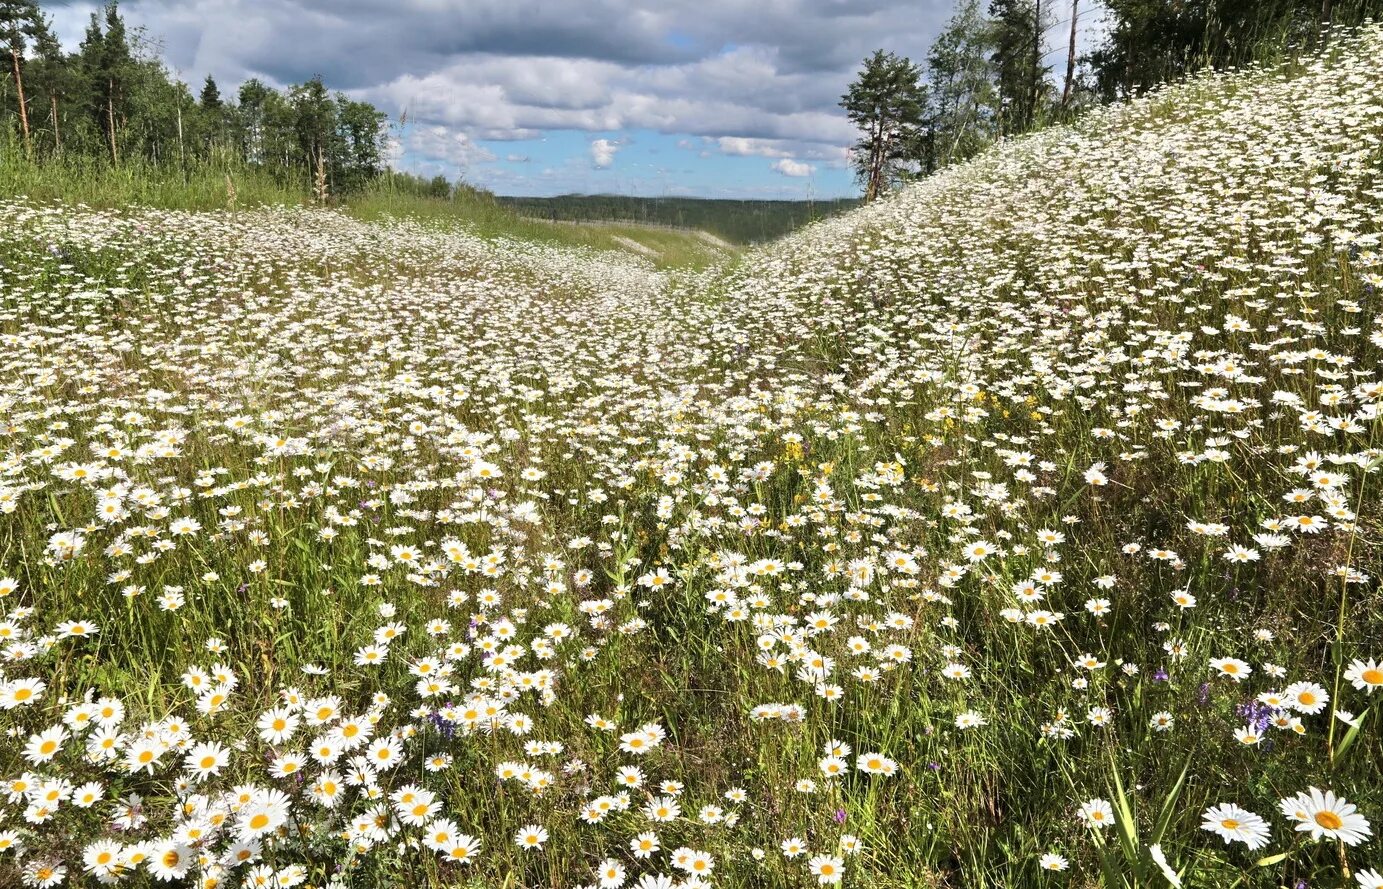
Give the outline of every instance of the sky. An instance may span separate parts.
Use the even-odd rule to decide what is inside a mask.
[[[954,0],[331,0],[126,0],[120,5],[127,22],[161,43],[164,61],[195,90],[210,73],[226,95],[251,76],[281,88],[320,75],[329,87],[374,104],[394,122],[396,167],[428,176],[440,174],[507,195],[603,194],[800,199],[857,195],[846,151],[857,135],[837,104],[866,56],[879,47],[920,61],[953,10]],[[43,1],[65,46],[76,48],[95,3]],[[1045,37],[1049,65],[1064,71],[1070,0],[1056,0],[1056,22]],[[1101,26],[1095,0],[1083,0],[1078,25],[1085,45]]]

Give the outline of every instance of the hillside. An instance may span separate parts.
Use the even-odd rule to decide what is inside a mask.
[[[1243,887],[1380,885],[1383,803],[1383,605],[1378,494],[1383,192],[1383,28],[1336,40],[1327,58],[1288,68],[1205,77],[1010,143],[895,195],[708,268],[665,268],[636,252],[518,238],[465,225],[282,208],[211,212],[0,202],[0,405],[7,441],[0,468],[1,728],[0,886],[170,881],[202,886],[500,886]]]

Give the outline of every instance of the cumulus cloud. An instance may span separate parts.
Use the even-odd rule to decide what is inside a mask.
[[[601,138],[594,140],[590,145],[590,153],[592,165],[599,169],[609,168],[613,164],[614,158],[620,146],[619,142]]]
[[[415,153],[434,159],[449,161],[463,167],[495,160],[496,155],[484,147],[477,144],[465,133],[453,131],[441,126],[433,126],[416,128],[407,134],[408,148]]]
[[[736,156],[758,156],[772,158],[785,158],[790,157],[792,153],[779,146],[777,142],[770,140],[757,139],[738,136],[723,136],[715,140],[721,152],[727,155]]]
[[[784,158],[771,163],[770,168],[785,176],[797,178],[810,176],[816,169],[813,165],[788,158]]]
[[[331,87],[376,104],[394,120],[407,108],[409,120],[425,128],[439,127],[465,137],[451,142],[433,132],[418,137],[434,162],[481,163],[476,142],[532,139],[555,129],[598,134],[645,129],[692,140],[699,154],[793,160],[781,173],[814,163],[838,169],[855,134],[837,104],[863,58],[878,46],[919,60],[953,8],[953,0],[718,0],[583,0],[578,4],[533,0],[165,0],[122,0],[121,9],[130,23],[160,40],[171,69],[193,85],[210,72],[228,89],[253,75],[279,87],[321,75]],[[96,0],[48,0],[60,37],[74,48]],[[597,149],[592,142],[591,163],[608,167],[616,149]],[[409,142],[405,163],[419,157]]]

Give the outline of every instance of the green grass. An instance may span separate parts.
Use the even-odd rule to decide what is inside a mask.
[[[77,155],[46,159],[39,164],[25,159],[18,146],[10,143],[0,154],[0,198],[24,197],[42,202],[58,201],[103,209],[131,207],[203,211],[279,206],[309,206],[313,202],[305,187],[296,189],[257,167],[241,165],[190,164],[186,169],[131,160],[116,167],[100,159]],[[332,200],[333,207],[362,221],[402,217],[435,226],[457,226],[487,238],[500,238],[602,250],[615,250],[645,256],[659,268],[704,268],[737,255],[738,249],[706,242],[697,232],[627,224],[614,225],[553,223],[525,217],[482,192],[461,187],[451,199],[419,196],[394,190],[387,175],[363,191]],[[642,252],[619,239],[639,244],[648,252]]]

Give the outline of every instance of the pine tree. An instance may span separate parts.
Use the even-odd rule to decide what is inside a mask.
[[[204,110],[210,110],[219,111],[223,105],[219,89],[212,75],[208,74],[205,79],[199,98],[199,103]]]
[[[921,81],[921,70],[908,59],[879,50],[864,61],[864,67],[840,103],[850,119],[864,133],[854,150],[854,163],[857,176],[865,186],[865,201],[873,201],[911,164],[917,162],[923,134],[926,93]]]
[[[128,116],[128,88],[135,66],[125,27],[116,2],[109,2],[101,14],[93,13],[79,51],[80,66],[85,83],[91,117],[106,144],[112,163],[118,164],[120,159],[119,140],[121,130]]]
[[[18,110],[23,144],[27,153],[32,154],[32,141],[23,78],[24,61],[29,45],[36,42],[47,29],[36,0],[0,0],[0,45],[9,53],[11,73],[16,90]]]
[[[1000,101],[1000,134],[1024,133],[1034,127],[1050,69],[1041,64],[1041,42],[1044,26],[1042,0],[990,0],[992,57]]]
[[[43,29],[36,40],[36,59],[30,63],[30,82],[34,84],[36,94],[47,97],[48,115],[53,141],[52,148],[54,152],[61,152],[63,139],[60,112],[60,102],[70,95],[75,88],[73,68],[58,42],[49,23],[45,19]]]

